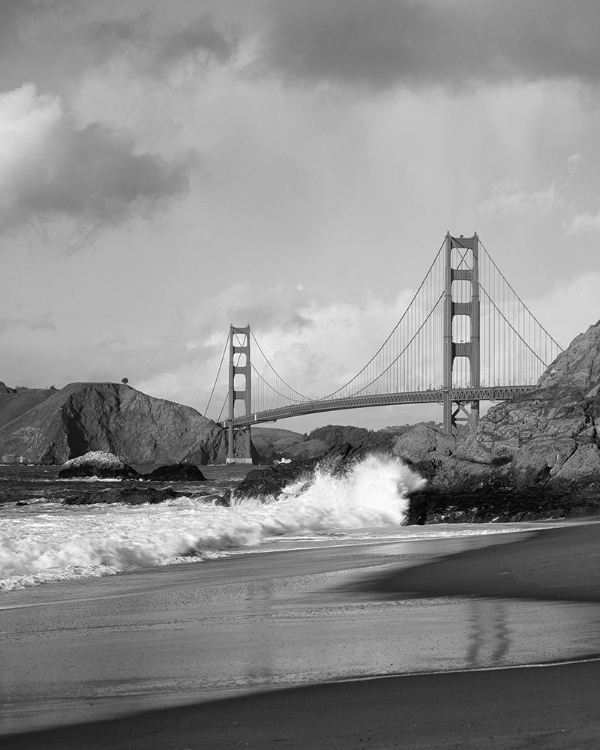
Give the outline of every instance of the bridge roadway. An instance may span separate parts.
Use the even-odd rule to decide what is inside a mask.
[[[532,391],[537,387],[533,385],[513,385],[488,387],[426,390],[422,391],[355,396],[337,399],[326,399],[303,402],[292,405],[233,418],[233,427],[239,427],[267,422],[271,422],[290,417],[337,410],[415,403],[443,403],[445,395],[455,402],[465,402],[481,400],[496,401],[509,400]],[[227,420],[220,423],[224,426],[228,424]]]

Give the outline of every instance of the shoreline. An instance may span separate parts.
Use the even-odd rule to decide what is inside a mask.
[[[158,575],[148,572],[94,581],[96,592],[128,582],[129,590],[88,599],[79,596],[0,611],[5,635],[3,693],[12,700],[3,703],[2,742],[7,748],[52,747],[178,748],[202,745],[213,748],[264,747],[271,741],[282,747],[389,747],[411,741],[410,747],[486,747],[483,738],[498,733],[498,747],[529,747],[512,743],[518,737],[542,737],[541,747],[573,747],[554,743],[567,737],[579,747],[596,747],[600,726],[585,713],[600,676],[600,663],[588,659],[600,653],[600,565],[600,525],[596,517],[545,530],[437,540],[427,552],[427,542],[377,542],[316,551],[296,551],[234,557],[194,566],[174,566]],[[499,700],[520,729],[512,736],[494,706]],[[549,669],[559,676],[545,708],[537,695],[547,690]],[[405,727],[397,724],[397,701],[408,705]],[[302,745],[302,722],[311,728],[311,741]],[[469,744],[458,739],[460,727],[470,727]],[[228,685],[239,695],[219,699]],[[453,713],[441,718],[446,705],[454,705]],[[542,668],[521,665],[558,662]],[[48,720],[63,726],[48,728]]]
[[[175,750],[197,747],[225,750],[244,748],[262,750],[273,745],[286,750],[342,748],[348,750],[367,748],[407,748],[425,750],[448,748],[523,750],[534,746],[548,750],[596,749],[600,731],[596,689],[600,675],[600,661],[486,671],[389,677],[365,681],[341,682],[307,686],[153,711],[119,719],[3,737],[5,750],[67,750],[117,748],[121,750]]]

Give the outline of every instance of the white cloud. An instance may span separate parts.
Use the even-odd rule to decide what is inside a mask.
[[[562,203],[562,198],[554,182],[544,189],[528,192],[520,188],[520,179],[512,179],[497,183],[493,188],[492,195],[482,203],[481,209],[487,217],[492,218],[527,215],[533,213],[544,215],[548,214]]]
[[[575,337],[600,320],[600,272],[594,271],[588,271],[569,278],[565,278],[558,282],[541,297],[527,302],[527,306],[563,348],[566,348]]]
[[[134,137],[126,131],[109,127],[97,122],[79,127],[73,114],[66,110],[58,97],[38,94],[33,84],[25,84],[18,89],[0,94],[0,229],[67,218],[79,222],[87,231],[123,223],[133,216],[152,209],[159,210],[171,199],[186,192],[191,172],[196,165],[196,155],[188,154],[169,161],[153,154],[137,152]]]
[[[321,298],[306,302],[293,285],[264,291],[259,301],[248,285],[236,284],[221,293],[215,305],[213,320],[227,320],[242,326],[251,320],[253,333],[268,361],[288,384],[301,393],[314,398],[321,397],[335,390],[355,375],[368,361],[387,337],[407,308],[414,292],[405,289],[390,301],[371,299],[363,302],[335,301]],[[228,331],[226,327],[207,334],[202,321],[197,320],[197,336],[203,345],[194,350],[189,347],[189,330],[187,334],[186,355],[173,353],[160,371],[144,380],[138,387],[152,395],[179,400],[203,409],[216,375]],[[225,395],[223,386],[215,396],[214,402],[220,407]],[[257,366],[262,359],[255,347],[252,360]],[[199,383],[204,383],[204,394],[199,396]],[[226,382],[226,355],[222,386]]]
[[[600,231],[600,214],[593,215],[587,212],[582,212],[567,220],[563,224],[565,235],[570,236],[575,235],[594,234]]]
[[[571,154],[567,159],[567,165],[568,171],[570,175],[575,175],[580,169],[584,161],[583,157],[579,154]]]

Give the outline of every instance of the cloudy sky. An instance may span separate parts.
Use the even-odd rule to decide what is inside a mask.
[[[600,4],[587,0],[259,0],[0,0],[0,379],[13,386],[60,387],[75,380],[128,380],[141,391],[204,409],[230,323],[251,326],[266,353],[275,357],[282,375],[301,391],[318,397],[333,390],[353,359],[356,371],[390,332],[427,270],[446,233],[479,234],[493,258],[528,306],[563,346],[600,317]],[[326,414],[319,421],[381,426],[409,421],[417,414],[407,410]],[[313,418],[280,425],[303,430],[317,424]]]

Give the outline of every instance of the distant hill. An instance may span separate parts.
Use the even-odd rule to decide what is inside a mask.
[[[129,464],[162,464],[182,462],[201,464],[226,462],[226,435],[219,426],[190,407],[151,397],[124,384],[106,383],[73,383],[60,390],[22,390],[0,394],[0,461],[7,463],[25,462],[29,463],[58,464],[92,450],[110,451]]]
[[[0,463],[19,463],[59,464],[93,450],[109,451],[129,464],[159,464],[189,462],[198,464],[225,463],[227,449],[225,433],[219,426],[190,407],[151,397],[121,383],[73,383],[60,390],[44,389],[10,388],[0,381]],[[309,435],[275,427],[252,427],[253,457],[255,461],[270,462],[284,458],[304,460],[320,457],[336,446],[348,443],[374,450],[391,450],[398,436],[409,430],[411,426],[388,427],[381,430],[370,430],[349,426],[330,425],[313,431]]]
[[[319,457],[327,451],[328,446],[325,442],[316,439],[312,440],[307,435],[279,428],[254,427],[252,431],[252,441],[261,462],[269,462],[283,458],[289,458],[301,460]]]
[[[56,391],[51,389],[15,389],[7,387],[4,383],[0,381],[0,428],[41,403],[56,393]]]
[[[306,460],[322,456],[332,449],[347,444],[370,450],[391,452],[398,437],[413,429],[414,425],[389,426],[378,430],[373,430],[345,425],[328,425],[316,429],[308,434],[301,434],[286,429],[257,427],[252,429],[252,440],[262,461],[270,461],[283,458]]]

